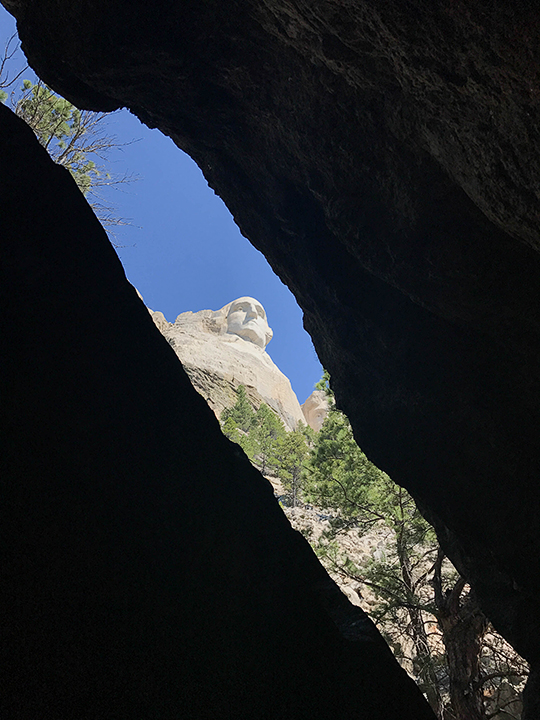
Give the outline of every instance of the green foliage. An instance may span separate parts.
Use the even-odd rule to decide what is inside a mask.
[[[264,403],[262,403],[256,413],[253,434],[258,446],[256,457],[257,462],[263,475],[277,468],[278,463],[277,448],[282,438],[284,438],[286,432],[282,422],[272,410]]]
[[[54,160],[68,169],[85,197],[97,182],[101,174],[93,160],[87,156],[98,149],[92,144],[88,145],[85,141],[91,129],[88,122],[89,114],[82,112],[66,100],[54,94],[50,88],[40,81],[33,83],[29,80],[24,80],[21,89],[21,95],[15,105],[15,112],[30,125],[39,141],[49,152]]]
[[[371,490],[369,501],[373,509],[383,519],[384,525],[391,530],[390,541],[362,569],[360,573],[365,584],[371,587],[378,602],[373,609],[373,616],[389,633],[397,622],[406,627],[408,622],[403,619],[403,609],[415,609],[435,615],[436,611],[431,585],[432,576],[425,571],[435,563],[438,550],[437,539],[433,530],[420,514],[411,496],[403,489],[393,483],[388,476],[382,474],[381,482]],[[449,583],[458,579],[456,570],[447,572],[446,578]],[[418,628],[409,627],[408,631],[414,641]]]
[[[422,517],[407,492],[371,463],[355,442],[349,420],[335,408],[327,371],[316,388],[327,393],[331,409],[319,433],[301,424],[292,432],[287,432],[274,412],[264,402],[254,414],[243,387],[239,387],[236,405],[222,415],[223,433],[243,447],[249,458],[265,473],[272,472],[279,477],[293,507],[305,501],[327,511],[329,528],[316,543],[308,530],[303,530],[323,563],[332,572],[356,581],[370,593],[370,614],[400,660],[415,678],[439,718],[458,720],[495,717],[494,709],[505,703],[508,696],[515,707],[519,705],[519,685],[527,671],[524,664],[502,640],[492,633],[489,647],[482,644],[487,623],[464,580],[444,557],[433,530]],[[372,529],[382,538],[368,561],[347,555],[339,544],[339,535],[346,531],[363,534]],[[488,714],[471,714],[471,706],[484,707],[480,665],[485,669],[490,707]],[[453,667],[448,658],[458,659]]]
[[[364,522],[372,522],[381,518],[380,514],[372,510],[370,499],[379,492],[378,486],[383,480],[383,473],[370,462],[355,442],[348,419],[336,409],[331,409],[319,433],[315,434],[304,485],[304,495],[309,502],[323,508],[336,510],[344,517]]]
[[[253,462],[258,449],[258,444],[254,437],[249,431],[254,427],[255,419],[255,414],[247,398],[245,388],[242,384],[237,391],[237,399],[235,405],[231,408],[224,410],[221,417],[222,429],[223,433],[232,441],[241,446],[249,459]]]
[[[246,391],[244,386],[240,385],[237,390],[237,398],[234,406],[224,410],[221,417],[222,423],[230,419],[240,429],[245,433],[249,432],[254,427],[255,421],[255,413],[247,397]]]
[[[342,576],[354,579],[370,591],[372,599],[370,614],[396,653],[415,677],[438,717],[459,720],[494,717],[494,702],[488,714],[484,713],[483,668],[487,668],[488,684],[493,676],[501,679],[510,668],[508,677],[517,677],[520,682],[527,673],[522,661],[492,630],[489,643],[483,644],[488,625],[471,590],[444,556],[433,530],[422,517],[408,493],[372,464],[356,445],[348,419],[332,406],[321,430],[315,435],[303,484],[305,497],[313,504],[332,512],[329,529],[314,548],[326,567]],[[372,526],[384,537],[368,562],[349,557],[340,547],[337,537],[345,530],[357,530],[362,536]],[[331,397],[328,373],[317,385]],[[511,703],[519,703],[518,688],[510,692]],[[498,691],[493,685],[485,697],[493,698]],[[486,659],[497,669],[494,674]]]
[[[234,419],[230,415],[224,419],[222,418],[222,431],[225,436],[232,441],[238,444],[240,443],[240,433],[237,425]]]
[[[80,129],[81,112],[64,99],[57,96],[45,85],[41,83],[34,84],[29,80],[24,80],[21,89],[23,94],[17,103],[18,114],[31,126],[42,145],[47,148],[55,139],[59,144],[59,149],[65,148],[66,140]]]
[[[313,446],[314,441],[317,434],[310,426],[305,424],[300,420],[297,427],[297,431],[301,432],[304,437],[306,443],[309,449]]]
[[[330,377],[329,372],[325,369],[323,369],[323,375],[321,379],[315,384],[315,389],[325,392],[330,404],[330,407],[334,407],[334,395],[331,389],[330,384]]]
[[[132,182],[135,178],[129,175],[113,176],[103,165],[111,150],[120,147],[116,139],[105,132],[105,121],[108,114],[80,110],[63,98],[57,95],[42,81],[26,79],[17,88],[15,84],[27,67],[13,77],[9,76],[10,61],[18,52],[19,46],[15,35],[7,41],[0,63],[0,102],[5,102],[10,96],[10,104],[14,112],[32,128],[38,140],[48,152],[53,160],[68,170],[84,196],[88,196],[91,206],[104,226],[126,225],[130,223],[114,214],[114,208],[104,204],[99,196],[99,188]],[[14,88],[8,96],[6,88]]]
[[[286,433],[282,422],[270,408],[263,402],[255,413],[247,397],[245,387],[241,384],[237,390],[237,398],[234,406],[224,410],[221,417],[222,429],[224,434],[243,448],[250,460],[259,466],[263,474],[275,469],[278,461],[276,452],[278,444]]]
[[[250,460],[257,465],[263,474],[275,472],[282,481],[284,486],[291,494],[294,504],[298,503],[303,465],[308,452],[308,441],[312,431],[301,423],[295,432],[287,432],[279,417],[263,402],[255,413],[248,400],[244,385],[238,387],[237,398],[234,406],[224,411],[221,416],[222,430],[227,437],[241,446]]]
[[[276,440],[275,449],[276,467],[277,473],[285,489],[290,493],[293,508],[299,503],[300,495],[301,481],[306,459],[309,451],[307,440],[308,435],[303,424],[299,422],[299,425],[295,431],[279,435]]]

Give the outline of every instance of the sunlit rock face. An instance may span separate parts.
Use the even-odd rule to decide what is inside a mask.
[[[539,225],[540,128],[540,11],[536,3],[480,2],[372,1],[242,0],[236,3],[154,3],[151,16],[142,0],[128,3],[4,0],[16,17],[29,61],[51,86],[81,106],[104,110],[127,106],[152,127],[159,127],[196,160],[212,188],[224,199],[240,227],[296,296],[322,365],[330,372],[338,406],[347,412],[359,443],[370,459],[413,494],[434,524],[448,555],[473,585],[488,616],[524,657],[536,664],[540,658],[540,574],[533,558],[540,556],[540,382]]]
[[[255,299],[248,297],[242,297],[230,303],[226,312],[227,324],[227,333],[237,335],[243,339],[265,349],[273,334],[272,330],[269,328],[265,311],[261,304]]]
[[[151,312],[154,321],[175,351],[195,387],[206,400],[219,418],[224,408],[234,406],[238,385],[244,385],[249,399],[255,409],[264,401],[275,411],[289,430],[295,429],[300,421],[304,421],[304,415],[288,378],[280,371],[266,351],[266,346],[274,335],[268,324],[265,310],[258,300],[248,297],[241,297],[216,311],[206,310],[181,313],[174,323],[168,323],[161,312]]]
[[[318,390],[312,391],[312,393],[301,406],[306,422],[312,429],[318,432],[321,428],[328,414],[329,408],[328,400],[324,391]]]

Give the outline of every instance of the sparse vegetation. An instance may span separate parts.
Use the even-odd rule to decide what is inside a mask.
[[[21,76],[29,71],[27,67],[12,76],[9,72],[10,64],[18,49],[17,37],[13,36],[7,42],[0,64],[0,102],[9,102],[11,109],[31,127],[40,143],[48,152],[53,160],[67,169],[70,173],[103,225],[109,228],[129,224],[127,220],[118,216],[114,207],[103,199],[99,189],[129,183],[136,179],[132,174],[114,174],[110,168],[110,152],[123,146],[113,135],[107,133],[106,121],[109,114],[80,110],[63,98],[55,94],[47,85],[37,78],[21,80]]]
[[[473,591],[445,556],[430,525],[423,519],[410,495],[370,462],[355,442],[348,419],[335,406],[326,371],[316,388],[326,391],[330,401],[329,413],[319,433],[303,427],[288,433],[272,410],[263,404],[255,414],[242,387],[238,389],[237,404],[222,416],[223,429],[230,439],[238,442],[261,471],[278,477],[288,494],[288,506],[293,508],[304,503],[318,508],[327,520],[324,533],[311,537],[311,530],[305,533],[323,563],[334,576],[356,581],[363,594],[371,599],[365,608],[387,639],[397,658],[418,683],[440,720],[478,720],[520,718],[521,692],[528,670],[527,665],[495,631],[481,611]],[[362,537],[382,529],[385,539],[367,560],[346,552],[339,541],[348,533]]]

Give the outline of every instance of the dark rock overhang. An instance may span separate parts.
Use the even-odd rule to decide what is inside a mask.
[[[392,719],[433,717],[419,690],[398,665],[373,624],[361,610],[351,605],[323,569],[305,539],[289,525],[268,483],[251,465],[241,450],[223,436],[215,416],[193,387],[169,344],[160,334],[134,288],[128,282],[105,233],[67,171],[52,162],[27,125],[0,104],[0,212],[2,220],[2,255],[0,265],[2,372],[0,376],[2,452],[0,456],[2,557],[0,614],[2,618],[2,713],[9,718],[134,718],[321,718],[340,716]]]
[[[46,2],[7,0],[3,2],[17,17],[24,48],[34,69],[53,87],[78,105],[107,110],[126,105],[148,125],[158,127],[195,159],[244,232],[296,295],[321,360],[331,373],[338,403],[349,415],[359,442],[370,458],[411,491],[435,525],[449,555],[477,589],[487,614],[522,654],[535,664],[538,655],[539,449],[539,315],[538,200],[539,10],[502,2],[320,2],[296,1],[175,3]]]

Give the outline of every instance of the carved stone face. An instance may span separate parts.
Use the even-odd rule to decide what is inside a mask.
[[[253,298],[249,297],[241,297],[231,303],[227,316],[227,333],[237,335],[244,339],[253,343],[264,349],[272,337],[273,334],[267,323],[266,314],[261,304]]]
[[[311,428],[317,432],[320,430],[329,412],[329,405],[327,397],[323,391],[314,391],[307,399],[302,406],[302,410],[307,423]]]

